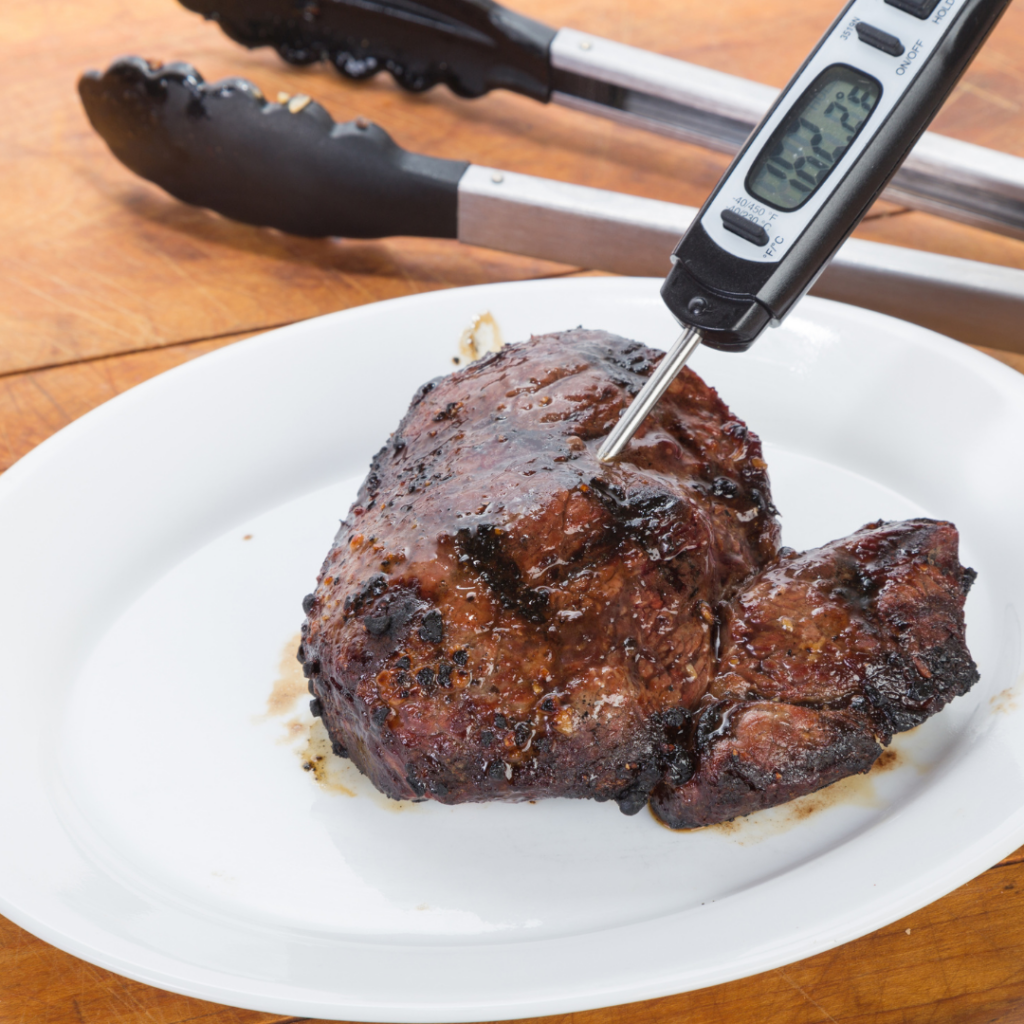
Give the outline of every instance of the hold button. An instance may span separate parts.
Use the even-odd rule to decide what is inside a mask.
[[[865,22],[858,22],[855,27],[860,41],[894,57],[900,56],[905,52],[903,44],[898,38],[878,28]]]
[[[931,16],[932,13],[937,5],[938,0],[885,0],[886,4],[894,7],[904,12],[923,20]]]
[[[751,243],[761,246],[766,245],[769,240],[768,235],[764,227],[740,215],[729,209],[724,209],[721,214],[723,224],[726,229]]]

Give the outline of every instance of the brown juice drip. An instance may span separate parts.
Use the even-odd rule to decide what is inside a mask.
[[[1024,674],[1022,674],[1015,685],[1008,687],[991,697],[989,702],[994,714],[1011,714],[1019,709],[1019,700],[1024,689]]]
[[[321,789],[350,797],[356,797],[355,791],[343,784],[342,778],[353,770],[349,762],[337,757],[332,751],[331,742],[320,720],[315,718],[306,728],[307,740],[300,752],[303,770],[312,773]]]
[[[458,366],[474,362],[486,354],[500,351],[504,344],[502,333],[499,326],[492,313],[488,311],[476,316],[470,325],[463,333],[459,341],[459,355],[453,358],[453,363]]]
[[[296,633],[282,648],[277,676],[267,700],[266,713],[253,719],[259,723],[275,718],[283,719],[284,732],[277,743],[294,745],[302,770],[311,774],[323,791],[352,798],[357,797],[359,784],[365,781],[351,762],[334,754],[330,740],[320,719],[313,718],[308,708],[309,695],[308,684],[296,655],[302,636]],[[361,788],[381,807],[392,812],[401,812],[416,806],[412,802],[391,800],[374,789],[367,781]]]
[[[281,655],[278,668],[278,675],[267,701],[267,708],[265,718],[282,716],[291,711],[298,700],[308,696],[308,686],[300,665],[296,659],[296,652],[301,641],[301,635],[296,633],[294,637],[286,643]]]

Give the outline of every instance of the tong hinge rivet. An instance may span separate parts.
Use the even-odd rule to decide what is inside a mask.
[[[504,180],[504,176],[501,172],[496,172],[491,175],[491,180],[496,184],[501,184]]]

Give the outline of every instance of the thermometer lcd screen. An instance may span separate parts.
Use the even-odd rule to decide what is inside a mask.
[[[786,118],[773,134],[752,166],[745,185],[749,193],[777,210],[790,211],[799,208],[816,192],[845,153],[872,113],[883,91],[878,81],[848,66],[834,65],[823,71],[795,103]]]

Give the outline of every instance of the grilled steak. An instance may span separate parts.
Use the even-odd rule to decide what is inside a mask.
[[[976,574],[958,564],[958,534],[953,524],[919,519],[900,523],[873,523],[847,538],[799,555],[790,552],[755,577],[721,610],[721,642],[718,669],[683,741],[696,772],[688,779],[668,776],[654,791],[651,808],[672,827],[694,827],[732,818],[806,794],[848,775],[868,770],[894,734],[915,727],[972,686],[979,676],[964,642],[963,601]]]
[[[581,330],[532,338],[421,388],[392,438],[379,453],[322,567],[316,592],[308,596],[299,657],[333,744],[391,797],[456,802],[560,796],[614,800],[629,814],[648,803],[674,828],[702,825],[776,803],[869,767],[891,735],[926,718],[977,678],[963,640],[962,604],[971,577],[957,563],[955,528],[925,521],[866,528],[852,538],[800,556],[778,551],[779,532],[759,440],[692,370],[680,374],[624,455],[613,465],[598,463],[595,451],[662,354],[603,332]]]

